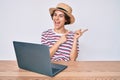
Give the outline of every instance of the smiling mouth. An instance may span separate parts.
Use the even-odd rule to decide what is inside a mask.
[[[57,21],[53,22],[56,24],[54,25],[59,25],[61,23],[59,22],[55,22]]]

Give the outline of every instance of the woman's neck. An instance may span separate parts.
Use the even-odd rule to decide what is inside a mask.
[[[64,34],[69,31],[64,28],[60,28],[62,29],[54,29],[55,32],[60,34]]]

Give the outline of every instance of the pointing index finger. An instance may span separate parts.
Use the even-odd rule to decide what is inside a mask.
[[[89,30],[87,29],[86,29],[81,32],[83,33],[87,31]]]

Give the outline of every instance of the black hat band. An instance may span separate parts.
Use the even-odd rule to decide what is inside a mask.
[[[57,7],[57,9],[59,9],[63,10],[67,12],[68,11],[60,7]]]

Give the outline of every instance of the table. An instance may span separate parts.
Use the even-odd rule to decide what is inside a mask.
[[[2,60],[0,60],[0,80],[120,80],[120,61],[77,61],[61,62],[54,62],[56,63],[63,64],[68,66],[68,68],[67,68],[63,71],[58,74],[54,77],[51,77],[44,75],[36,73],[21,69],[18,68],[17,63],[16,61]]]

